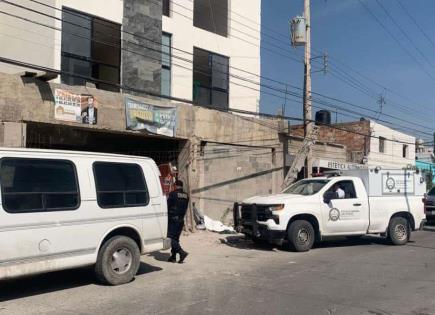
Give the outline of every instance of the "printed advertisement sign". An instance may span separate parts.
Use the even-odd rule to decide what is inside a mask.
[[[175,107],[164,107],[147,104],[127,97],[124,100],[126,112],[127,129],[140,131],[141,130],[145,130],[152,133],[172,137],[174,137],[176,128],[177,114]]]
[[[58,120],[73,122],[93,125],[97,123],[98,112],[97,105],[96,101],[92,95],[82,94],[76,94],[60,89],[55,89],[55,119]]]
[[[414,175],[408,176],[406,171],[402,173],[394,174],[391,173],[382,175],[383,190],[383,194],[405,194],[403,193],[414,194]]]

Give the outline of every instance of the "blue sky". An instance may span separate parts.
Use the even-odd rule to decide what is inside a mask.
[[[432,40],[433,44],[428,41],[423,34],[399,5],[398,0],[379,0],[413,42],[412,44],[388,17],[376,0],[361,0],[373,12],[399,41],[401,46],[385,31],[357,0],[311,0],[313,56],[326,50],[331,57],[329,61],[331,71],[327,74],[319,73],[313,74],[313,91],[377,111],[381,110],[376,98],[384,94],[386,102],[381,114],[368,111],[350,105],[328,100],[331,104],[341,107],[338,111],[338,121],[355,120],[363,114],[391,122],[391,126],[423,138],[430,139],[429,133],[435,132],[435,19],[435,0],[399,0]],[[303,48],[294,48],[289,45],[289,21],[292,17],[303,14],[303,0],[262,0],[262,75],[300,87],[303,83],[303,64],[273,53],[270,50],[301,60],[303,56]],[[278,92],[262,88],[261,111],[275,114],[285,101],[266,93],[284,96]],[[302,101],[287,100],[286,115],[301,117]],[[351,86],[364,84],[365,94]],[[279,84],[263,80],[262,83],[282,88]],[[349,109],[359,113],[351,114]],[[317,102],[316,106],[325,107]],[[409,52],[402,50],[401,45]],[[363,78],[359,73],[371,80]],[[344,116],[350,114],[356,117]]]

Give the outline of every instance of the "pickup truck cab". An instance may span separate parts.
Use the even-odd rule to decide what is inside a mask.
[[[383,170],[377,168],[342,172],[339,176],[327,176],[301,180],[288,187],[281,194],[265,196],[258,196],[247,199],[240,205],[236,204],[234,210],[234,216],[235,224],[240,231],[255,241],[267,241],[275,243],[282,243],[285,239],[293,246],[296,251],[307,251],[312,248],[315,241],[331,236],[347,236],[351,238],[359,237],[368,234],[380,234],[386,236],[396,245],[402,245],[408,242],[412,230],[419,229],[425,216],[422,200],[425,190],[424,178],[420,173],[409,170]],[[340,195],[336,192],[341,189]]]

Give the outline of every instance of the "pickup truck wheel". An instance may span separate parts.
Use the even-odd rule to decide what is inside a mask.
[[[125,236],[114,236],[105,242],[99,251],[97,261],[95,267],[95,271],[97,278],[101,283],[111,285],[118,285],[130,282],[136,274],[140,265],[140,253],[137,243],[130,238]]]
[[[395,245],[403,245],[407,243],[409,239],[410,234],[409,236],[410,231],[408,222],[405,218],[401,217],[396,217],[391,219],[389,224],[388,231],[388,237],[391,242]]]
[[[288,237],[289,241],[294,248],[298,252],[302,252],[309,251],[312,247],[314,243],[315,239],[315,232],[313,227],[311,223],[305,220],[297,220],[292,222],[288,230]]]

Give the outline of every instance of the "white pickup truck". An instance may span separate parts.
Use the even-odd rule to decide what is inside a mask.
[[[257,196],[244,200],[242,204],[236,204],[234,208],[234,219],[236,227],[243,233],[256,241],[266,241],[276,243],[282,243],[285,239],[297,251],[307,251],[311,249],[315,241],[331,236],[346,236],[350,238],[357,238],[366,234],[378,234],[388,237],[394,245],[402,245],[408,242],[412,230],[419,229],[425,217],[423,199],[425,191],[425,186],[424,178],[421,173],[409,170],[385,170],[377,168],[348,171],[333,175],[302,180],[295,183],[284,190],[281,194],[265,196]]]

